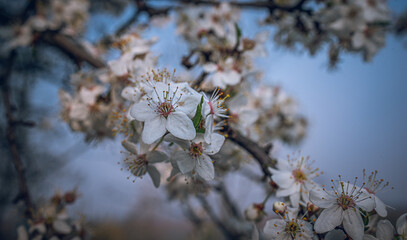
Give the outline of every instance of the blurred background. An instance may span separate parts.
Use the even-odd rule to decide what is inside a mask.
[[[382,200],[393,209],[388,213],[393,221],[402,213],[407,212],[407,66],[407,52],[405,40],[388,33],[386,37],[386,44],[370,62],[363,62],[360,55],[343,55],[336,70],[328,69],[327,47],[313,56],[301,51],[291,51],[275,45],[271,39],[267,44],[267,56],[256,61],[257,66],[263,71],[263,81],[280,86],[298,101],[301,113],[308,119],[309,127],[305,138],[299,145],[289,146],[277,142],[272,150],[281,157],[298,150],[315,160],[313,166],[318,167],[325,173],[315,180],[324,185],[339,174],[348,179],[362,176],[362,170],[372,171],[378,170],[379,177],[389,181],[392,187],[379,194]],[[179,201],[169,201],[163,188],[155,189],[149,177],[133,182],[127,179],[128,173],[120,170],[117,162],[122,160],[120,139],[109,140],[93,143],[85,143],[82,133],[73,133],[59,115],[61,110],[58,94],[59,88],[66,88],[69,84],[70,75],[76,71],[75,63],[58,50],[41,43],[37,48],[20,49],[17,57],[18,61],[10,81],[14,90],[13,101],[18,102],[19,118],[36,122],[36,127],[19,129],[17,135],[30,191],[35,201],[43,201],[51,197],[57,190],[66,191],[76,188],[81,195],[69,209],[70,215],[84,215],[94,239],[195,239],[197,230],[204,240],[219,235],[215,227],[209,224],[196,230],[186,216]],[[6,139],[1,139],[0,187],[1,239],[15,239],[16,227],[22,222],[20,205],[13,204],[13,200],[18,194],[17,176],[11,161],[9,148]],[[137,7],[133,4],[122,1],[91,1],[91,10],[83,37],[93,43],[112,33],[132,16]],[[153,47],[153,52],[159,56],[158,66],[183,72],[180,59],[189,52],[184,39],[176,34],[175,13],[171,12],[169,21],[163,25],[148,28],[142,33],[145,38],[157,36],[159,40]],[[232,197],[242,212],[250,203],[263,201],[264,195],[262,188],[239,174],[230,174],[225,177],[225,183]],[[276,31],[272,26],[257,27],[256,23],[267,16],[266,10],[242,10],[239,25],[244,35],[252,37],[260,30]],[[8,1],[0,1],[0,15],[3,21],[20,12],[26,1],[22,0]],[[407,7],[407,0],[388,0],[389,8],[396,14],[401,14]],[[1,135],[6,135],[5,109],[1,106]],[[160,1],[150,1],[155,6],[168,6],[172,2]],[[113,3],[110,11],[101,11],[99,5]],[[110,52],[108,58],[117,57],[117,52]],[[216,196],[209,196],[210,201],[215,203]],[[253,166],[253,171],[261,171]],[[140,21],[149,21],[141,17]]]

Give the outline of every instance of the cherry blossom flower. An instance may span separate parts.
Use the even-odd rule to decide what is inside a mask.
[[[280,240],[287,240],[291,239],[302,240],[309,240],[313,239],[314,234],[312,229],[312,225],[306,221],[302,218],[298,218],[298,209],[292,208],[288,208],[284,215],[279,219],[272,219],[267,221],[264,227],[264,232],[272,237],[271,239]]]
[[[363,191],[364,183],[361,188],[347,182],[345,182],[340,179],[337,187],[332,179],[332,190],[328,191],[323,188],[323,191],[311,191],[310,196],[310,201],[319,207],[324,209],[316,221],[314,228],[317,233],[324,233],[330,231],[341,224],[343,224],[344,229],[349,236],[356,240],[360,240],[363,239],[364,231],[364,225],[359,208],[368,212],[372,211],[375,207],[375,202],[371,195]]]
[[[239,71],[234,67],[234,62],[233,58],[229,57],[225,61],[221,61],[216,64],[212,63],[208,63],[203,66],[205,72],[210,73],[205,79],[206,82],[210,83],[214,86],[219,88],[224,89],[229,85],[233,86],[239,83],[241,79],[241,75]]]
[[[377,175],[377,171],[372,172],[371,175],[367,176],[365,170],[363,172],[363,176],[366,184],[364,188],[364,189],[367,193],[371,194],[375,202],[375,210],[378,214],[378,215],[382,217],[386,217],[387,215],[386,205],[376,196],[376,192],[377,193],[381,191],[389,185],[389,181],[385,183],[383,179],[376,179]]]
[[[142,134],[142,139],[145,143],[150,144],[162,137],[168,131],[176,137],[187,140],[192,140],[197,135],[192,120],[187,116],[195,113],[197,105],[199,104],[200,99],[195,96],[184,94],[176,84],[171,83],[155,82],[152,88],[154,92],[144,100],[133,105],[130,110],[130,115],[138,121],[144,122],[144,128]]]
[[[290,158],[289,155],[287,160],[278,160],[277,165],[276,164],[277,169],[270,168],[272,175],[272,179],[278,186],[276,194],[277,197],[289,197],[291,202],[292,206],[298,207],[301,202],[305,207],[309,201],[309,192],[314,189],[318,188],[317,184],[311,179],[319,175],[319,169],[313,169],[309,166],[308,161],[309,158],[303,156],[296,158]]]
[[[184,141],[175,139],[171,136],[166,139],[166,141],[174,142],[181,146],[185,150],[181,151],[177,151],[174,156],[174,158],[181,173],[184,174],[191,173],[195,173],[205,180],[210,180],[214,179],[214,168],[211,157],[208,156],[218,153],[225,140],[225,137],[215,132],[212,136],[212,142],[209,144],[205,142],[203,134],[198,134],[194,140],[190,141]]]
[[[162,162],[166,162],[168,159],[167,155],[159,151],[149,151],[149,145],[144,144],[141,142],[139,147],[135,144],[126,140],[122,142],[123,147],[129,152],[128,156],[124,160],[125,168],[132,173],[136,177],[142,178],[147,172],[149,174],[154,184],[154,186],[158,188],[160,184],[160,174],[156,167],[151,164],[153,164]]]

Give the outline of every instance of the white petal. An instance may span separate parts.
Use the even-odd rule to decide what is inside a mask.
[[[164,141],[172,143],[175,143],[181,147],[185,150],[185,149],[189,149],[190,145],[190,141],[186,140],[183,140],[175,137],[171,134],[169,134],[165,136]]]
[[[299,192],[300,188],[300,184],[294,183],[293,185],[287,188],[280,188],[277,190],[276,195],[278,197],[282,197],[289,196],[298,192]],[[295,207],[297,207],[296,205]]]
[[[206,72],[210,73],[216,71],[218,69],[217,65],[212,63],[207,63],[209,64],[204,64],[203,66],[203,70]]]
[[[187,140],[191,140],[195,138],[196,134],[195,128],[194,128],[192,120],[188,118],[188,117],[185,113],[176,111],[170,114],[167,119],[166,127],[168,131],[176,137],[182,139]]]
[[[366,234],[363,236],[363,240],[379,240],[377,238],[371,235]]]
[[[363,33],[361,32],[357,32],[353,35],[352,39],[352,43],[353,47],[357,49],[361,48],[366,40],[366,38],[365,38]]]
[[[368,193],[362,192],[359,196],[357,201],[356,199],[356,202],[357,206],[368,212],[372,211],[376,206],[375,200],[374,199],[374,195],[372,195]]]
[[[147,144],[151,144],[155,141],[159,139],[161,137],[166,133],[166,127],[165,129],[166,123],[166,119],[158,115],[157,116],[149,121],[145,121],[144,128],[142,134],[142,140]]]
[[[254,124],[252,123],[256,122],[259,116],[258,111],[251,109],[247,109],[242,111],[239,113],[239,119],[240,123],[244,126],[248,126]]]
[[[139,149],[135,143],[131,142],[126,140],[122,142],[122,146],[128,151],[137,155],[138,155]]]
[[[332,207],[324,209],[321,214],[316,221],[314,228],[317,233],[322,233],[327,232],[333,229],[337,226],[341,224],[343,219],[343,210],[337,205],[333,205]]]
[[[376,237],[380,240],[389,240],[393,239],[394,235],[394,228],[390,221],[388,220],[382,220],[377,223]]]
[[[134,103],[130,110],[130,115],[134,118],[139,121],[147,121],[152,119],[159,115],[150,107],[148,102],[146,101],[142,101],[144,102]]]
[[[151,178],[155,187],[158,188],[160,184],[160,175],[159,171],[153,166],[149,165],[147,167],[147,171]]]
[[[338,229],[335,229],[331,231],[326,234],[325,239],[326,240],[344,240],[346,239],[346,235],[342,230]]]
[[[300,197],[300,193],[298,192],[293,194],[292,194],[289,196],[290,198],[291,205],[295,207],[299,206]]]
[[[65,221],[59,220],[55,220],[52,225],[54,230],[58,233],[63,234],[68,234],[70,233],[72,229],[71,230],[71,226],[68,225]]]
[[[229,85],[235,85],[239,83],[241,78],[241,75],[237,72],[233,70],[231,70],[223,75],[223,82]]]
[[[293,177],[291,172],[285,171],[280,171],[272,169],[269,170],[273,173],[272,178],[272,179],[279,187],[280,188],[287,188],[293,185],[295,181]]]
[[[205,144],[204,152],[209,155],[212,155],[218,153],[223,145],[225,138],[223,135],[217,133],[213,133],[212,135],[211,133],[211,143],[209,144]]]
[[[149,163],[153,163],[164,162],[168,160],[168,156],[164,153],[159,151],[154,151],[147,154],[147,160]]]
[[[377,197],[375,195],[375,202],[376,206],[375,209],[379,216],[384,217],[388,216],[387,215],[387,212],[385,204]]]
[[[364,224],[361,216],[359,212],[359,211],[354,208],[350,208],[346,210],[345,210],[343,218],[343,225],[346,232],[352,239],[357,240],[361,240],[363,239],[364,231]]]
[[[210,180],[214,179],[214,167],[212,161],[212,159],[208,156],[204,154],[203,154],[198,158],[197,163],[195,169],[199,176],[206,180]]]
[[[276,233],[279,232],[280,234],[285,231],[284,230],[286,225],[286,223],[284,220],[280,219],[270,219],[272,220],[268,220],[265,225],[263,230],[265,234],[269,235],[274,238],[279,236],[280,235]]]
[[[179,170],[184,174],[192,171],[194,168],[196,164],[196,161],[187,153],[183,151],[180,151],[176,152],[173,158],[176,160]]]
[[[181,111],[188,115],[191,118],[195,116],[196,110],[199,103],[200,103],[201,97],[197,96],[193,96],[192,95],[182,98],[177,104],[178,106],[177,111]]]
[[[324,191],[320,190],[311,190],[310,195],[310,201],[317,206],[321,208],[329,208],[335,203],[336,199],[335,197],[328,194]]]
[[[397,233],[400,235],[407,235],[407,213],[406,213],[402,215],[397,219],[396,225]]]

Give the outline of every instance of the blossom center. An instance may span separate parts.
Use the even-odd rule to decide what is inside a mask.
[[[341,195],[337,200],[339,206],[344,210],[346,210],[350,208],[354,208],[356,205],[354,201],[352,196],[347,195],[343,194],[341,194]]]
[[[190,147],[190,152],[189,152],[191,156],[196,157],[198,157],[202,155],[203,149],[202,145],[199,143],[192,143]]]
[[[296,234],[301,231],[300,227],[297,222],[296,222],[292,220],[293,221],[287,222],[285,229],[285,232],[288,234],[290,234],[292,238],[295,238]]]
[[[175,111],[175,110],[172,104],[171,103],[166,101],[167,102],[163,102],[159,104],[158,103],[157,109],[158,113],[162,116],[166,118],[173,112]]]
[[[304,183],[307,179],[307,175],[300,169],[296,169],[292,171],[292,174],[297,182]]]

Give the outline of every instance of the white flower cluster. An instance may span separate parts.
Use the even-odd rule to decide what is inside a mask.
[[[58,192],[44,205],[38,208],[36,212],[32,213],[33,217],[27,221],[27,224],[19,226],[17,230],[18,240],[34,240],[47,239],[56,240],[68,238],[70,239],[79,240],[84,239],[86,232],[84,228],[84,222],[83,218],[74,220],[69,217],[66,207],[69,205],[74,203],[79,196],[75,189],[62,194]]]
[[[385,27],[391,22],[390,15],[386,1],[380,0],[357,0],[353,1],[339,0],[330,0],[326,1],[320,1],[312,7],[302,7],[311,11],[288,11],[278,8],[270,14],[264,22],[268,24],[272,24],[276,25],[278,30],[274,37],[276,43],[291,48],[297,48],[299,43],[307,49],[313,54],[322,47],[324,43],[331,43],[330,59],[332,65],[336,64],[338,56],[340,50],[351,52],[361,52],[365,61],[370,61],[372,58],[385,43]],[[282,1],[280,6],[293,6],[299,1]]]
[[[272,219],[267,221],[263,232],[272,239],[317,239],[321,236],[325,236],[324,239],[344,239],[348,236],[355,240],[370,239],[376,239],[391,240],[398,235],[399,239],[405,239],[405,233],[407,229],[406,214],[402,215],[397,222],[397,233],[395,233],[394,228],[388,220],[382,220],[378,221],[379,217],[385,218],[387,214],[386,205],[378,198],[377,193],[387,187],[390,183],[385,183],[383,179],[377,179],[377,171],[373,172],[368,176],[363,174],[364,181],[361,186],[357,186],[357,177],[353,183],[342,180],[340,175],[338,181],[331,180],[332,185],[328,191],[324,185],[320,186],[313,181],[314,177],[319,175],[318,169],[313,169],[307,164],[308,158],[301,157],[297,158],[288,158],[288,160],[278,160],[276,169],[271,169],[272,175],[271,179],[276,186],[275,196],[289,198],[290,204],[278,202],[274,204],[273,209],[280,217],[280,219]],[[259,221],[266,215],[263,211],[269,195],[262,204],[254,204],[245,210],[246,218],[251,221]],[[302,216],[298,217],[299,212]]]
[[[62,107],[62,111],[61,116],[63,120],[67,122],[73,131],[78,131],[86,133],[86,139],[89,141],[106,137],[112,137],[113,135],[111,122],[108,121],[114,109],[115,96],[111,94],[108,94],[107,89],[103,83],[99,81],[97,73],[93,72],[83,73],[82,71],[71,76],[71,80],[75,87],[73,96],[64,90],[59,90],[59,96]]]
[[[132,99],[132,105],[128,113],[128,117],[130,121],[137,121],[143,123],[140,144],[152,144],[158,142],[151,152],[148,152],[149,147],[145,146],[145,152],[144,164],[139,164],[136,168],[141,170],[131,170],[135,176],[144,175],[147,171],[152,177],[151,168],[147,167],[143,170],[144,167],[156,162],[166,162],[166,156],[158,160],[149,160],[149,154],[154,153],[158,146],[163,141],[172,143],[176,143],[179,147],[170,159],[173,164],[173,175],[179,172],[183,174],[192,175],[196,175],[205,180],[210,180],[215,177],[214,168],[210,155],[216,154],[222,147],[225,137],[215,131],[217,130],[215,121],[222,117],[226,117],[225,110],[222,105],[223,101],[215,92],[212,97],[208,97],[203,93],[198,93],[187,85],[189,84],[176,82],[174,76],[164,70],[158,72],[152,71],[152,75],[149,73],[136,84],[139,86],[140,97]],[[127,142],[131,139],[125,141],[125,147],[130,152],[135,153],[135,150],[130,150],[129,146],[135,144]],[[134,168],[133,160],[130,169]]]
[[[227,3],[222,3],[217,6],[212,8],[192,7],[187,8],[179,13],[178,26],[178,32],[188,41],[192,53],[191,57],[197,58],[196,62],[192,65],[200,64],[206,74],[204,82],[203,88],[210,89],[217,87],[225,89],[229,86],[235,86],[240,83],[246,78],[250,77],[254,72],[252,65],[252,58],[265,55],[265,50],[263,45],[268,37],[268,32],[262,32],[256,35],[255,39],[243,38],[240,29],[237,24],[239,17],[239,12],[237,8],[232,7]]]
[[[1,52],[8,52],[18,47],[22,47],[30,45],[40,33],[48,31],[57,31],[67,35],[75,36],[83,32],[88,15],[89,4],[88,0],[50,0],[48,1],[38,1],[34,3],[35,7],[35,15],[31,16],[22,24],[9,29],[10,32],[9,41],[1,47]]]

